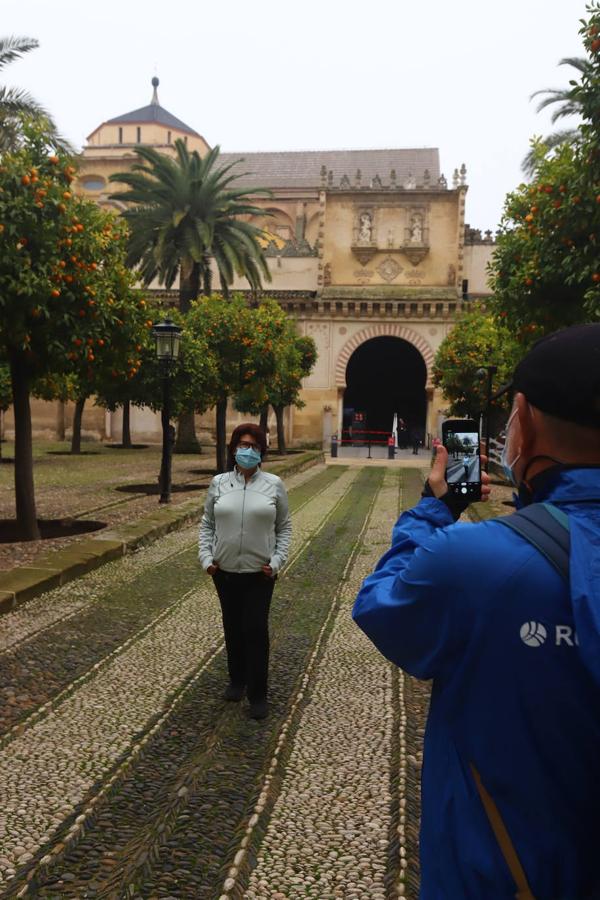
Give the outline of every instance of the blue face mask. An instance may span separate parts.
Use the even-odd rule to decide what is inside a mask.
[[[514,487],[519,487],[514,474],[514,467],[521,455],[520,452],[510,463],[508,460],[508,451],[510,427],[512,421],[517,413],[517,409],[515,409],[509,418],[506,428],[505,442],[502,450],[501,459],[501,466],[507,478]]]
[[[259,451],[251,448],[238,448],[235,454],[235,460],[239,467],[245,469],[254,469],[261,461],[261,455]]]

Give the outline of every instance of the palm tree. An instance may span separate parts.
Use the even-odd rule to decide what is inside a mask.
[[[49,141],[55,146],[60,146],[70,152],[71,150],[67,142],[59,136],[56,126],[48,112],[27,92],[22,89],[0,85],[0,153],[12,150],[19,146],[22,116],[26,116],[43,121]],[[36,39],[10,36],[0,39],[0,69],[13,62],[39,45]]]
[[[111,195],[113,199],[130,204],[123,214],[129,224],[131,233],[127,261],[130,266],[137,266],[143,282],[147,286],[156,279],[170,289],[179,274],[179,308],[185,314],[202,289],[205,295],[211,295],[211,259],[216,263],[223,295],[227,297],[235,275],[245,277],[253,292],[261,288],[261,277],[270,280],[270,274],[259,239],[264,232],[244,219],[254,215],[264,215],[264,210],[250,202],[250,195],[269,193],[261,189],[235,188],[235,181],[244,176],[230,172],[234,164],[218,166],[220,147],[215,147],[202,159],[196,150],[190,153],[184,141],[180,139],[175,142],[176,158],[169,157],[150,147],[140,146],[135,149],[139,159],[130,171],[111,176],[111,180],[128,186],[129,190]],[[195,449],[198,445],[194,428],[194,417],[192,412],[181,417],[179,421],[177,448],[181,450]]]
[[[535,110],[539,112],[551,106],[554,107],[551,119],[553,124],[566,117],[577,116],[581,114],[581,104],[572,87],[565,89],[542,89],[534,92],[529,99],[542,95],[545,95]],[[543,145],[550,151],[566,143],[575,143],[580,135],[579,128],[567,128],[552,133],[542,139]],[[582,76],[588,73],[591,64],[586,58],[574,57],[560,59],[559,65],[568,65],[575,69]],[[537,154],[535,148],[532,148],[523,160],[522,168],[526,175],[532,175],[535,169]]]
[[[128,185],[129,191],[112,194],[112,198],[132,205],[123,213],[131,229],[128,263],[137,267],[146,286],[156,279],[169,289],[180,275],[179,302],[180,310],[185,313],[202,288],[205,295],[211,294],[211,257],[215,261],[225,296],[236,274],[245,277],[253,290],[261,289],[261,277],[271,279],[260,241],[263,231],[240,217],[264,215],[264,211],[249,201],[250,194],[269,193],[259,189],[234,188],[233,183],[243,175],[229,173],[235,163],[218,167],[220,149],[216,146],[202,159],[196,150],[190,153],[181,139],[175,141],[176,159],[169,157],[150,147],[138,146],[135,151],[142,162],[135,163],[131,172],[113,174],[110,180]]]

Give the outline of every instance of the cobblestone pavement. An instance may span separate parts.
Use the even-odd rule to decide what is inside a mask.
[[[220,620],[211,582],[198,571],[195,528],[187,529],[44,596],[0,619],[0,682],[6,700],[0,708],[0,896],[140,898],[372,898],[417,897],[418,871],[416,855],[420,745],[428,692],[381,659],[350,620],[350,607],[360,582],[385,549],[399,507],[413,504],[421,478],[415,470],[318,467],[287,480],[294,521],[294,536],[289,566],[277,585],[272,613],[270,716],[264,723],[249,719],[245,705],[224,704],[220,699],[226,676]]]

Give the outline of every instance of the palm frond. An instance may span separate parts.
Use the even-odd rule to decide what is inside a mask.
[[[39,47],[39,43],[36,39],[24,37],[9,36],[0,39],[0,69],[18,59],[23,55],[31,50]]]
[[[544,147],[547,154],[566,143],[576,143],[580,137],[580,133],[578,129],[563,129],[546,136],[528,151],[521,164],[522,171],[530,178],[534,175],[537,165],[539,157],[539,151],[538,147],[541,142]]]

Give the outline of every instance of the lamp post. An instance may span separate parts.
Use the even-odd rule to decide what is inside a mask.
[[[169,503],[171,498],[171,478],[172,442],[170,420],[171,414],[170,405],[171,401],[170,380],[171,374],[178,357],[182,329],[171,320],[167,318],[163,322],[155,324],[152,332],[156,342],[156,353],[161,367],[163,394],[163,400],[161,413],[162,435],[162,452],[161,467],[159,479],[160,503]]]
[[[498,366],[492,365],[488,365],[478,369],[476,374],[480,381],[487,377],[485,413],[485,450],[486,458],[485,470],[488,471],[489,465],[490,439],[490,419],[492,392],[493,378],[497,371]]]

